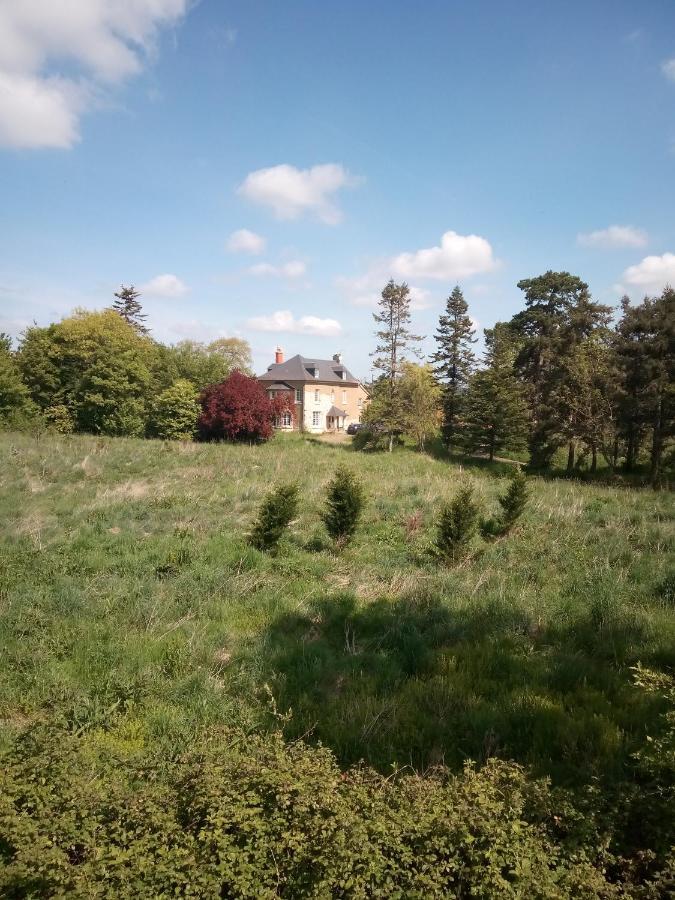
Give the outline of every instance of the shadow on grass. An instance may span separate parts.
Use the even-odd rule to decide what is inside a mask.
[[[658,713],[653,701],[632,687],[629,668],[641,636],[635,622],[591,613],[563,630],[547,633],[524,612],[504,604],[489,603],[455,612],[431,597],[409,597],[396,602],[381,600],[362,607],[351,594],[343,594],[315,603],[306,614],[286,614],[275,621],[262,640],[263,667],[280,711],[293,710],[284,730],[288,738],[304,737],[331,747],[343,765],[363,759],[384,772],[395,763],[423,770],[440,762],[457,769],[467,758],[482,761],[493,755],[515,759],[562,783],[580,783],[600,775],[620,775],[645,727]]]

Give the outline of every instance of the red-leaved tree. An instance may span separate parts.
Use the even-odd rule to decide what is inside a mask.
[[[273,422],[285,414],[295,415],[291,392],[284,392],[270,399],[261,384],[254,378],[234,370],[224,382],[207,386],[199,397],[202,411],[198,421],[198,438],[205,441],[225,440],[251,442],[267,441],[273,434]]]

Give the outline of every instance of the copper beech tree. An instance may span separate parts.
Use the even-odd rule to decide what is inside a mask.
[[[206,441],[223,440],[257,443],[267,441],[272,435],[275,421],[289,415],[292,421],[294,414],[293,396],[290,392],[279,393],[273,398],[268,397],[264,389],[256,379],[236,370],[222,382],[205,387],[200,397],[201,413],[197,422],[198,439]]]

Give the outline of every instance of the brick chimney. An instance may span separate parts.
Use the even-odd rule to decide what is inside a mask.
[[[275,364],[282,364],[284,361],[284,354],[283,349],[279,346],[277,346],[275,354]]]

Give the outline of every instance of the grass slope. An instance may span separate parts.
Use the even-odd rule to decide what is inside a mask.
[[[457,568],[444,569],[428,554],[438,507],[462,485],[472,484],[487,513],[494,512],[507,466],[469,469],[402,449],[391,455],[365,455],[297,436],[280,436],[264,447],[183,444],[86,437],[31,437],[0,435],[0,719],[5,743],[26,722],[45,719],[67,724],[76,733],[102,728],[134,735],[135,742],[182,750],[208,725],[221,723],[255,729],[284,727],[285,734],[327,744],[343,765],[363,758],[383,771],[408,763],[421,770],[440,761],[458,769],[466,758],[511,757],[564,784],[618,778],[662,709],[633,685],[630,668],[638,662],[663,671],[675,663],[672,562],[675,504],[672,494],[533,479],[530,505],[517,532],[492,544],[475,543],[473,556]],[[319,521],[324,489],[338,464],[347,462],[363,478],[369,492],[366,513],[354,541],[340,553],[332,552]],[[274,485],[291,479],[302,487],[299,517],[273,558],[248,547],[244,537],[263,495]]]

